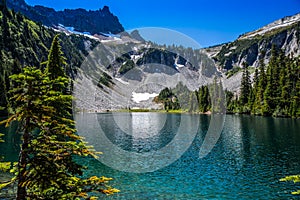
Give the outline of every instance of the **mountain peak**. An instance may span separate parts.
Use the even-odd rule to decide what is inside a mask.
[[[104,6],[102,10],[103,12],[107,12],[110,13],[109,7],[108,6]]]
[[[89,32],[92,34],[107,33],[111,33],[116,34],[124,31],[123,27],[120,23],[117,17],[113,15],[110,11],[108,6],[105,6],[101,9],[94,11],[88,11],[84,9],[66,9],[62,11],[56,11],[52,8],[37,5],[33,6],[28,5],[24,0],[7,0],[7,6],[12,9],[16,11],[21,13],[30,19],[37,22],[41,22],[43,25],[51,27],[56,26],[60,24],[70,27],[74,27],[75,30],[81,32]]]
[[[278,20],[275,21],[257,30],[250,32],[244,34],[239,37],[238,39],[247,39],[252,38],[259,35],[263,35],[267,33],[268,32],[281,28],[289,26],[294,24],[298,22],[300,22],[300,13],[299,13],[292,16],[287,16]]]

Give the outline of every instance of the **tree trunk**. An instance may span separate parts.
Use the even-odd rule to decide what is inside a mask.
[[[29,133],[30,119],[28,116],[27,118],[24,125],[25,129],[23,135],[23,142],[19,156],[18,168],[19,172],[18,177],[18,182],[17,195],[16,200],[25,200],[26,196],[26,188],[24,185],[26,179],[25,175],[24,175],[26,171],[26,167],[28,154],[27,149],[28,151],[29,137]]]

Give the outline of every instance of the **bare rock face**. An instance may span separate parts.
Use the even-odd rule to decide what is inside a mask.
[[[7,0],[7,6],[12,9],[23,14],[33,21],[39,22],[46,26],[52,27],[61,24],[65,26],[72,27],[77,31],[82,32],[88,32],[92,34],[108,33],[112,33],[116,34],[125,31],[123,27],[120,23],[117,17],[112,14],[107,6],[105,6],[101,9],[94,11],[89,11],[82,9],[76,9],[74,10],[70,9],[66,9],[63,11],[55,11],[54,9],[41,6],[30,6],[23,0]]]
[[[206,49],[208,52],[212,52],[211,56],[216,62],[218,66],[222,69],[229,70],[235,67],[242,67],[242,62],[247,62],[250,66],[257,67],[259,62],[258,61],[261,56],[264,55],[263,59],[267,63],[270,57],[271,53],[270,53],[272,45],[274,45],[285,52],[285,55],[300,56],[300,14],[289,17],[284,18],[276,21],[270,24],[255,31],[244,34],[239,37],[236,41],[218,46]]]

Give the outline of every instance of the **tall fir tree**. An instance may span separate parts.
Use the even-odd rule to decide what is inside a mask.
[[[112,194],[119,191],[106,185],[110,178],[93,176],[89,178],[81,178],[86,167],[77,163],[75,157],[96,157],[96,152],[90,147],[86,145],[81,137],[76,134],[75,126],[70,113],[72,101],[72,96],[64,93],[64,87],[68,84],[69,80],[63,73],[59,74],[54,78],[53,74],[48,69],[44,74],[41,70],[34,67],[25,67],[22,73],[11,76],[14,87],[10,92],[12,96],[10,100],[14,112],[12,116],[5,121],[7,125],[16,120],[20,123],[23,139],[18,164],[16,168],[16,177],[12,179],[11,183],[18,182],[17,195],[16,200],[33,199],[91,199],[90,192],[100,192],[106,194]],[[53,56],[48,57],[58,61]],[[52,61],[48,61],[50,67]]]
[[[253,87],[255,92],[257,92],[259,88],[258,89],[259,85],[259,72],[258,68],[255,68],[255,70],[253,80]]]
[[[264,101],[264,94],[267,84],[267,78],[265,70],[264,56],[265,54],[266,53],[262,52],[261,57],[259,60],[259,78],[256,91],[257,92],[256,99],[256,111],[258,114],[262,114],[262,108]]]
[[[197,98],[199,106],[199,111],[202,113],[209,111],[211,108],[211,102],[210,97],[209,90],[208,86],[201,86],[198,91],[197,94]]]
[[[243,72],[242,76],[241,85],[240,103],[242,106],[247,105],[249,101],[249,97],[251,92],[251,85],[250,74],[248,69],[248,65],[245,61],[243,64]]]
[[[278,84],[277,84],[279,76],[278,69],[278,62],[277,55],[278,57],[277,47],[274,45],[272,45],[271,53],[271,57],[269,63],[269,65],[267,69],[267,83],[266,88],[264,93],[264,97],[263,114],[266,115],[270,115],[275,111],[276,105],[276,98],[278,90]]]
[[[66,60],[64,56],[63,58],[63,54],[59,41],[59,35],[56,35],[53,40],[49,53],[48,57],[48,61],[45,63],[47,64],[46,66],[45,73],[49,73],[49,78],[53,80],[59,77],[59,76],[66,77],[65,68],[64,68],[66,65]]]
[[[292,67],[292,73],[291,77],[292,83],[292,91],[290,94],[290,104],[289,113],[292,117],[296,117],[299,118],[300,116],[300,59],[299,57],[295,60],[294,61]]]
[[[255,68],[255,71],[253,79],[253,85],[252,94],[253,96],[251,98],[251,113],[253,114],[257,113],[257,110],[259,106],[259,89],[260,91],[259,82],[259,72],[258,68]]]

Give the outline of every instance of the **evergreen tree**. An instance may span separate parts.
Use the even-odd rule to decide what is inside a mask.
[[[211,108],[211,102],[210,97],[209,90],[208,86],[201,86],[198,91],[197,98],[199,106],[197,107],[199,107],[199,111],[203,113],[209,111]]]
[[[279,97],[279,104],[282,115],[288,115],[288,110],[290,103],[290,94],[292,90],[291,85],[291,72],[292,66],[291,68],[292,63],[291,61],[283,56],[284,57],[280,59],[284,59],[284,66],[281,66],[280,71],[280,77],[279,81],[280,89],[279,94],[280,92],[278,99]]]
[[[253,87],[252,92],[251,96],[252,95],[250,99],[251,99],[250,101],[252,106],[251,109],[251,113],[255,114],[256,113],[260,103],[259,102],[259,89],[260,91],[259,82],[259,72],[258,68],[255,68],[255,71],[253,81]]]
[[[218,99],[219,91],[219,87],[217,79],[217,77],[214,77],[213,83],[207,87],[209,87],[209,93],[211,97],[211,112],[216,113],[218,113],[220,111],[219,104],[219,97]]]
[[[218,85],[219,85],[218,88],[218,102],[220,110],[219,112],[223,114],[227,113],[226,112],[226,96],[223,86],[223,84],[220,78]]]
[[[164,105],[164,109],[168,111],[169,110],[177,110],[181,109],[181,106],[179,102],[177,97],[170,88],[164,88],[154,100],[157,103],[162,103]],[[191,107],[188,107],[188,109],[191,109]]]
[[[53,40],[50,49],[48,57],[47,64],[45,70],[45,74],[47,74],[50,80],[53,81],[53,90],[57,91],[58,92],[63,92],[63,94],[70,94],[71,92],[69,87],[67,87],[71,84],[67,82],[63,84],[59,83],[58,85],[54,80],[59,79],[63,79],[67,77],[64,68],[66,65],[66,58],[65,58],[60,46],[59,39],[59,35],[56,35]],[[72,112],[72,110],[71,106],[66,107],[64,103],[62,105],[58,102],[55,102],[55,103],[50,106],[52,106],[59,112],[59,116],[63,116],[72,119],[72,115],[68,114]],[[67,79],[70,81],[71,83],[71,79]],[[58,120],[60,119],[55,119]]]
[[[274,111],[276,107],[276,95],[278,88],[276,88],[277,84],[274,82],[278,82],[278,77],[277,72],[278,74],[277,65],[277,56],[278,56],[276,47],[277,46],[273,45],[271,51],[271,56],[268,68],[267,69],[267,84],[266,89],[264,93],[264,99],[263,114],[266,115],[271,115]]]
[[[277,78],[276,85],[277,86],[276,97],[278,97],[280,99],[282,91],[282,87],[285,85],[286,77],[286,70],[287,72],[286,66],[287,58],[282,50],[281,49],[277,59],[277,70],[275,79],[276,78]]]
[[[5,8],[2,12],[3,16],[2,14],[1,25],[2,39],[1,43],[2,43],[1,47],[5,49],[6,51],[10,49],[13,45],[12,44],[11,33],[9,23],[8,24],[9,18],[9,11]]]
[[[204,112],[206,112],[210,110],[211,110],[212,104],[211,106],[212,102],[211,104],[211,99],[209,91],[209,87],[207,86],[205,86],[204,89],[204,96],[203,94],[204,100],[203,99],[204,103]]]
[[[225,92],[226,96],[226,103],[227,113],[234,113],[234,94],[230,91],[226,90]]]
[[[91,198],[89,192],[101,192],[107,194],[111,194],[118,191],[105,185],[111,178],[100,177],[94,176],[86,179],[82,177],[83,173],[86,168],[75,161],[75,157],[97,157],[93,149],[85,144],[81,137],[77,135],[71,115],[68,111],[71,109],[72,100],[71,96],[63,93],[64,88],[70,80],[58,73],[56,79],[48,69],[44,74],[40,70],[33,67],[25,67],[23,73],[16,75],[12,75],[11,79],[14,83],[14,87],[10,92],[12,97],[10,98],[11,105],[14,109],[14,113],[10,118],[5,121],[8,126],[14,119],[20,123],[23,140],[19,157],[19,161],[16,170],[16,177],[12,179],[11,183],[18,182],[17,196],[17,200],[30,199],[86,199]],[[49,56],[49,58],[58,59],[53,57]],[[57,90],[57,86],[62,86],[58,89]]]
[[[291,65],[292,67],[292,73],[291,77],[292,83],[291,82],[292,88],[292,90],[290,94],[290,103],[289,114],[291,117],[295,117],[299,118],[300,116],[300,58],[298,58],[293,62],[295,64]]]
[[[251,83],[250,76],[248,68],[248,64],[244,62],[243,65],[243,73],[241,82],[241,86],[240,103],[243,107],[244,106],[248,104],[250,94],[251,90]]]
[[[253,79],[253,88],[256,93],[258,91],[259,83],[259,72],[258,68],[255,68],[255,71]]]
[[[47,64],[46,66],[45,73],[49,73],[49,76],[51,80],[53,80],[60,76],[65,77],[66,77],[66,75],[64,67],[66,64],[66,60],[63,56],[63,51],[62,53],[61,47],[59,43],[59,35],[56,35],[53,40],[49,53],[48,57],[48,61],[45,63]]]
[[[265,65],[263,59],[264,58],[260,59],[259,64],[259,84],[258,82],[259,88],[258,90],[259,94],[259,102],[262,103],[264,98],[263,94],[266,88],[267,84],[267,79],[265,71]]]
[[[198,105],[197,105],[198,103],[197,98],[197,94],[196,96],[195,92],[191,92],[189,96],[189,107],[188,112],[195,112],[199,109],[197,109]],[[176,110],[180,108],[180,107],[178,108],[175,106],[174,110]],[[175,105],[177,105],[176,103],[175,101]],[[179,106],[179,104],[177,101],[178,104]],[[177,100],[177,98],[175,99]]]

